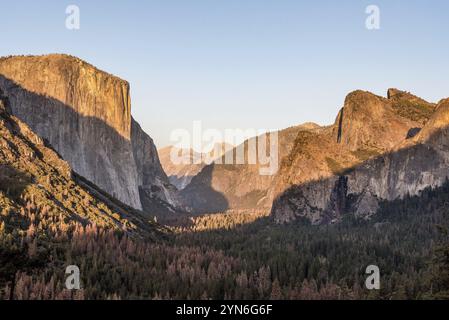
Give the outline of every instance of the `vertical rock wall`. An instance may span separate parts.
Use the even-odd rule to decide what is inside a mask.
[[[11,57],[0,59],[0,87],[9,99],[12,112],[52,145],[63,158],[68,161],[74,170],[126,204],[138,209],[142,209],[139,188],[142,184],[150,185],[157,180],[168,181],[161,167],[153,141],[140,128],[132,119],[129,86],[127,82],[97,69],[91,65],[74,57],[63,55],[47,55],[49,56]]]

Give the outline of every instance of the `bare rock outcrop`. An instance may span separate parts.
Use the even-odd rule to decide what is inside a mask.
[[[333,133],[337,142],[346,145],[350,151],[364,150],[381,153],[393,147],[407,136],[410,129],[421,126],[418,122],[412,120],[404,117],[397,113],[393,105],[393,101],[364,91],[356,91],[349,94],[346,98],[344,106],[339,113],[335,123]]]

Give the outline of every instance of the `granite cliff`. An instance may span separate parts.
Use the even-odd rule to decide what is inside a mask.
[[[131,117],[131,108],[130,87],[126,81],[99,70],[91,65],[77,58],[59,54],[57,55],[9,57],[0,59],[0,87],[8,99],[12,113],[48,142],[71,166],[75,171],[121,201],[135,208],[148,211],[161,206],[173,210],[178,204],[174,190],[161,167],[153,141]]]

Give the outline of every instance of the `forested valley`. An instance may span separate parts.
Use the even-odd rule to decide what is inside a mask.
[[[24,199],[26,205],[20,210],[2,210],[0,216],[0,273],[1,299],[26,299],[436,299],[449,297],[449,248],[448,244],[449,182],[439,189],[425,189],[419,197],[409,197],[391,202],[383,202],[378,213],[365,221],[349,215],[339,224],[315,226],[304,220],[286,225],[275,224],[270,217],[249,218],[243,213],[207,215],[193,220],[192,226],[174,228],[155,237],[144,239],[102,225],[70,220],[34,203],[32,199]],[[370,290],[365,289],[366,267],[372,264],[379,266],[381,274],[381,290]],[[81,273],[81,290],[65,290],[66,265],[77,265]]]

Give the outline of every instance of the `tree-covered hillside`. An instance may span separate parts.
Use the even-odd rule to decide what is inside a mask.
[[[0,260],[14,253],[21,258],[13,261],[18,261],[14,299],[56,299],[67,298],[100,299],[160,298],[215,299],[341,299],[422,299],[447,297],[448,235],[441,231],[448,227],[449,196],[449,183],[442,188],[424,191],[421,196],[382,204],[380,212],[370,221],[360,221],[348,215],[340,225],[313,226],[304,221],[289,225],[275,225],[268,216],[246,224],[244,214],[202,216],[200,231],[194,231],[195,227],[177,229],[165,239],[146,241],[91,224],[66,229],[64,223],[47,227],[54,218],[39,208],[2,214],[0,232],[1,249]],[[66,265],[78,265],[81,271],[82,291],[70,291],[64,289]],[[381,291],[370,291],[365,288],[365,268],[371,264],[378,265],[381,273]],[[11,283],[6,264],[2,261],[2,278],[3,298],[9,297]],[[17,232],[18,225],[28,220],[23,232]]]

